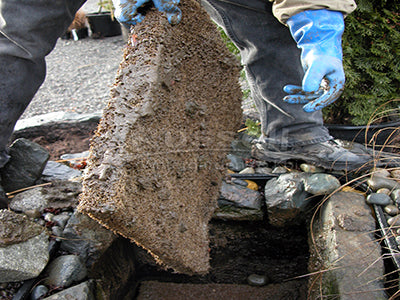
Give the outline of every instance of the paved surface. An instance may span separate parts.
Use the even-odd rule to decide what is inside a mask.
[[[122,36],[99,39],[86,38],[78,41],[59,39],[55,48],[47,57],[47,76],[45,81],[26,110],[21,119],[52,112],[61,111],[67,112],[86,113],[101,111],[108,101],[110,85],[112,85],[120,62],[123,55],[123,49],[125,44]],[[97,4],[98,0],[90,0],[84,5],[83,9],[87,12],[97,11]]]

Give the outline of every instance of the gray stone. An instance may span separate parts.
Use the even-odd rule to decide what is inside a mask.
[[[238,173],[240,174],[255,174],[255,172],[254,168],[250,167],[247,167],[245,168]]]
[[[31,293],[31,300],[36,300],[43,299],[43,298],[48,292],[49,291],[47,287],[43,285],[38,285],[34,287]]]
[[[258,167],[255,169],[255,173],[258,174],[268,174],[272,173],[272,168],[266,167]]]
[[[288,170],[286,168],[279,166],[277,167],[276,167],[272,170],[272,174],[279,174],[288,173]]]
[[[32,238],[24,242],[3,247],[0,247],[0,282],[13,282],[22,281],[34,278],[40,274],[47,264],[49,260],[48,246],[49,244],[47,232],[44,232],[39,235]]]
[[[117,236],[92,219],[87,216],[77,212],[75,212],[69,219],[62,235],[63,239],[61,243],[61,249],[62,249],[70,253],[77,253],[85,262],[87,267],[90,268],[112,244],[117,237]]]
[[[218,203],[232,205],[238,207],[252,209],[260,209],[262,204],[262,197],[260,193],[251,189],[239,185],[233,184],[229,184],[225,182],[222,182],[220,196]]]
[[[376,193],[382,193],[388,195],[392,194],[391,193],[391,191],[387,188],[381,188],[377,190]]]
[[[394,180],[393,179],[377,176],[371,176],[367,181],[367,183],[372,190],[376,191],[382,188],[388,188],[389,190],[400,189],[400,184]]]
[[[391,174],[387,169],[379,168],[377,168],[373,170],[372,175],[372,176],[376,176],[381,177],[388,178],[392,175]]]
[[[43,171],[42,179],[46,181],[63,180],[71,180],[75,178],[78,178],[82,176],[82,172],[78,170],[72,168],[62,163],[57,162],[53,161],[48,161],[44,170]]]
[[[227,157],[229,159],[228,168],[229,169],[233,171],[238,172],[244,169],[245,168],[245,164],[242,158],[236,155],[232,154],[228,154]]]
[[[399,214],[399,211],[398,207],[392,204],[391,204],[384,206],[384,210],[388,215],[392,216],[396,216],[395,215]]]
[[[39,145],[33,142],[23,138],[14,141],[9,150],[9,153],[11,157],[9,161],[1,171],[2,179],[2,184],[5,191],[9,192],[34,185],[35,182],[39,179],[46,164],[49,158],[49,154],[47,150]]]
[[[366,202],[370,204],[373,204],[385,206],[391,204],[392,202],[391,198],[387,194],[381,193],[372,193],[367,196]]]
[[[388,225],[392,227],[400,227],[400,215],[399,215],[392,217],[388,219],[387,220]]]
[[[322,195],[329,194],[339,189],[341,184],[340,183],[338,179],[332,175],[328,174],[318,173],[316,173],[306,177],[304,181],[304,185],[305,191],[310,193],[314,195]]]
[[[391,192],[391,197],[394,202],[398,204],[400,204],[400,189],[396,189]]]
[[[68,214],[61,214],[53,216],[52,221],[54,222],[62,228],[64,228],[66,225],[70,217]]]
[[[305,174],[303,173],[290,173],[281,175],[277,178],[274,178],[268,181],[265,186],[265,199],[268,211],[269,222],[273,225],[280,227],[295,223],[300,220],[302,220],[302,212],[307,208],[310,201],[308,196],[310,195],[305,191],[303,182]]]
[[[69,287],[74,283],[82,281],[87,275],[87,271],[86,267],[84,263],[79,256],[73,255],[63,255],[65,256],[60,256],[53,260],[48,267],[47,271],[49,276],[45,280],[46,284],[49,285],[61,287]]]
[[[95,284],[90,281],[86,281],[75,286],[69,288],[50,296],[43,299],[44,300],[95,300],[94,285]]]
[[[376,225],[370,209],[365,202],[363,195],[357,193],[337,192],[325,202],[320,215],[320,219],[315,219],[312,227],[314,239],[310,245],[311,253],[309,267],[310,272],[316,272],[310,279],[310,283],[313,281],[310,299],[318,299],[320,295],[340,295],[340,299],[361,299],[366,300],[387,299],[383,282],[384,266],[379,242],[373,235]]]
[[[75,207],[78,202],[78,196],[81,192],[82,186],[80,182],[60,181],[55,181],[49,186],[39,187],[22,192],[16,195],[12,200],[10,204],[10,208],[15,211],[22,212],[29,210],[39,210],[41,213],[46,207],[59,208],[66,208]]]
[[[392,170],[390,173],[393,178],[400,179],[400,169],[394,169],[396,170]]]

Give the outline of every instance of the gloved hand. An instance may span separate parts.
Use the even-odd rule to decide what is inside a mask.
[[[143,15],[137,12],[137,9],[151,0],[112,0],[114,5],[115,9],[114,15],[117,20],[128,28],[132,25],[135,25],[140,22],[143,21],[144,17]],[[152,0],[152,1],[157,9],[162,12],[165,12],[168,20],[170,24],[175,25],[179,23],[182,15],[181,10],[177,6],[181,0]]]
[[[308,103],[302,107],[307,112],[311,112],[319,110],[336,101],[343,91],[345,81],[345,77],[342,62],[342,52],[341,39],[344,29],[344,18],[341,12],[325,10],[311,10],[302,12],[295,15],[288,19],[287,24],[295,41],[301,50],[301,61],[305,74],[302,82],[302,86],[286,85],[283,90],[289,94],[282,99],[289,103]]]

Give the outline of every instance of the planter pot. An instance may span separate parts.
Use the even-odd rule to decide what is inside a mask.
[[[87,14],[88,21],[92,32],[92,37],[96,38],[116,36],[121,34],[121,28],[120,23],[116,20],[111,18],[111,12],[99,12],[95,13]]]
[[[397,141],[400,134],[400,119],[399,121],[389,122],[375,125],[363,126],[340,125],[336,124],[328,124],[324,125],[328,128],[330,134],[335,138],[344,140],[349,141],[353,141],[359,143],[365,143],[365,142],[378,145],[388,145],[392,143],[396,137]]]

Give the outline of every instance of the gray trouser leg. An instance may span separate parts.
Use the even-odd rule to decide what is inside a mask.
[[[287,84],[294,84],[301,85],[303,71],[300,61],[300,51],[291,36],[288,28],[278,22],[272,13],[272,4],[265,0],[202,0],[202,4],[215,22],[222,27],[241,52],[241,59],[246,71],[252,94],[260,114],[263,135],[261,139],[266,142],[284,148],[299,145],[304,145],[322,142],[331,139],[327,130],[323,125],[322,112],[307,113],[302,110],[302,105],[289,104],[282,101],[285,94],[282,89]]]
[[[45,57],[54,47],[58,38],[63,34],[73,19],[76,11],[86,0],[0,0],[0,169],[7,161],[7,146],[16,122],[30,102],[45,78]]]

